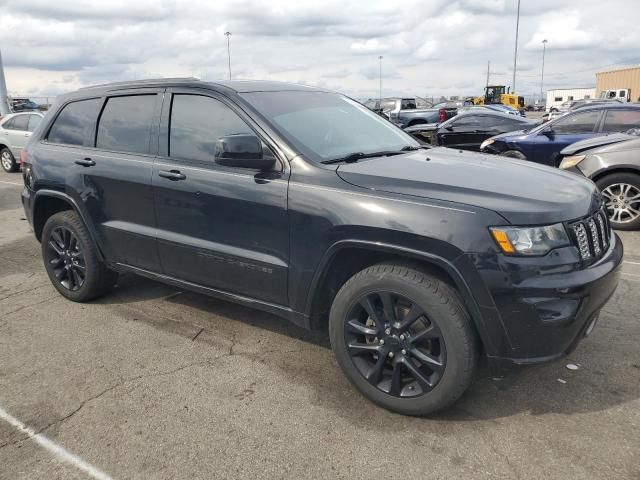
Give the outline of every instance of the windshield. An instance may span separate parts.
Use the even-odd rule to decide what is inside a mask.
[[[340,94],[314,91],[278,91],[274,92],[249,92],[240,95],[277,128],[287,140],[307,157],[318,162],[340,158],[355,153],[366,154],[381,151],[399,151],[408,147],[419,147],[419,143],[400,129],[360,104]]]

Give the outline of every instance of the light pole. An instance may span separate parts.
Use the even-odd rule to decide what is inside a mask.
[[[9,114],[11,111],[9,107],[8,95],[7,94],[6,84],[3,67],[1,51],[0,54],[0,116]]]
[[[228,66],[229,80],[231,80],[231,69],[230,50],[230,37],[232,34],[232,33],[228,31],[223,34],[227,37],[228,55]]]
[[[543,94],[544,90],[543,91],[544,79],[544,69],[545,61],[546,45],[548,42],[547,38],[542,40],[543,48],[542,63],[541,76],[540,97],[542,103],[543,98]]]
[[[382,61],[383,57],[381,54],[378,58],[379,60],[379,96],[380,106],[382,102]]]
[[[516,81],[517,59],[518,40],[519,28],[520,4],[520,0],[518,0],[517,11],[516,31],[515,40],[514,56],[513,75],[512,89],[512,93],[516,93]]]

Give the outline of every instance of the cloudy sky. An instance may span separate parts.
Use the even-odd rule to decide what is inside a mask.
[[[269,79],[305,83],[338,90],[362,99],[378,95],[378,55],[383,55],[383,95],[413,94],[423,96],[481,94],[485,81],[487,61],[491,61],[492,83],[511,85],[517,0],[382,0],[264,0],[0,0],[0,41],[9,93],[25,95],[54,95],[86,85],[127,79],[193,75],[209,81],[227,77],[227,46],[224,31],[231,31],[232,75],[236,78]],[[640,27],[640,0],[522,0],[521,9],[517,88],[522,95],[539,93],[542,41],[548,39],[544,87],[594,86],[595,71],[618,65],[640,64]]]

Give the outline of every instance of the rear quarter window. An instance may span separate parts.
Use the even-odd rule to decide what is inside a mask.
[[[66,105],[55,119],[47,137],[47,142],[58,144],[86,146],[93,146],[92,132],[93,132],[99,111],[101,100],[98,98],[75,101]]]

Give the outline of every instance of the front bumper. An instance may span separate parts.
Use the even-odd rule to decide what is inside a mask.
[[[618,236],[613,234],[608,251],[597,263],[586,267],[580,263],[576,249],[572,247],[558,249],[543,257],[508,257],[500,255],[476,255],[472,258],[494,304],[482,308],[485,314],[494,314],[494,322],[499,321],[503,335],[502,341],[493,343],[499,347],[487,352],[494,366],[501,368],[549,362],[571,352],[585,335],[617,287],[623,255],[623,246]]]

